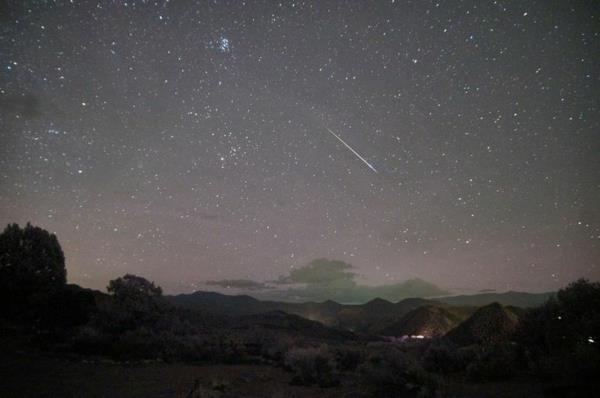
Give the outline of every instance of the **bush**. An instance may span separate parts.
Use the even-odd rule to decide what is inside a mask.
[[[364,351],[358,349],[342,347],[335,350],[335,359],[338,367],[340,371],[355,371],[366,359],[366,355]]]
[[[143,278],[131,275],[111,281],[108,289],[113,295],[101,297],[98,301],[97,310],[85,327],[80,328],[72,340],[72,347],[76,352],[108,355],[119,360],[153,359],[176,360],[184,360],[235,361],[241,354],[241,343],[229,340],[221,334],[212,340],[207,337],[201,338],[197,325],[202,320],[194,318],[194,314],[171,305],[161,295],[161,289]]]
[[[526,350],[531,363],[531,367],[538,375],[546,378],[567,377],[571,379],[592,380],[595,374],[600,373],[600,349],[598,345],[600,334],[600,283],[581,279],[570,284],[566,288],[559,290],[555,298],[550,299],[543,305],[528,312],[523,318],[517,334],[517,340]]]
[[[568,353],[560,352],[555,352],[548,354],[542,356],[533,361],[531,366],[535,375],[544,380],[554,380],[559,377],[567,379],[571,381],[587,382],[595,381],[600,373],[600,349],[593,344],[580,344],[573,351]]]
[[[111,344],[111,336],[93,327],[87,325],[77,329],[77,330],[71,341],[71,350],[81,354],[92,355],[97,355],[106,354]]]
[[[283,365],[285,361],[286,354],[295,344],[295,338],[288,336],[281,336],[277,338],[268,337],[254,338],[249,341],[256,347],[254,353],[267,360],[276,362]]]
[[[339,382],[335,361],[329,349],[325,344],[317,348],[293,348],[285,355],[285,366],[294,373],[292,383],[302,385],[311,385],[316,384],[321,387],[330,387],[338,384]]]
[[[373,396],[387,397],[398,396],[405,394],[418,394],[421,396],[433,396],[438,385],[438,380],[432,375],[427,372],[415,361],[397,347],[392,345],[389,345],[380,350],[372,346],[372,351],[364,364],[359,367],[359,371],[362,377],[363,383]]]
[[[127,331],[118,337],[112,346],[111,349],[113,356],[120,359],[131,360],[146,358],[147,359],[155,359],[160,357],[162,347],[157,336],[149,330],[143,327],[137,329]]]
[[[598,339],[600,332],[600,283],[581,279],[570,284],[566,288],[559,290],[555,298],[550,299],[543,305],[528,312],[523,318],[517,334],[519,342],[532,350],[534,355],[542,355],[546,353],[561,351],[572,352],[578,344],[587,343],[590,337]]]
[[[514,376],[516,372],[516,348],[508,344],[495,345],[488,349],[483,349],[479,354],[476,359],[469,364],[466,369],[467,377],[473,381],[500,381],[508,379]]]
[[[423,365],[426,370],[433,372],[445,374],[447,373],[464,371],[472,358],[471,351],[467,349],[457,347],[444,341],[432,343],[426,350],[423,357]]]
[[[240,363],[244,362],[245,354],[245,347],[242,341],[234,336],[226,336],[220,335],[218,339],[217,351],[216,353],[218,362],[231,363]]]

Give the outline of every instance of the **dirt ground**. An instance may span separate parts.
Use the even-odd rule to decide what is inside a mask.
[[[196,392],[189,396],[194,398],[215,397],[269,397],[278,398],[355,396],[350,389],[343,387],[325,389],[290,385],[291,375],[284,370],[264,365],[223,365],[201,366],[183,364],[151,363],[121,364],[104,361],[84,361],[29,354],[8,354],[4,352],[0,358],[0,396],[4,398],[49,397],[63,397],[110,398],[131,397],[149,398],[186,397],[197,386]]]
[[[282,369],[264,365],[200,365],[154,362],[140,363],[117,363],[105,360],[87,360],[56,357],[47,354],[16,352],[4,349],[0,353],[0,397],[5,398],[80,398],[230,398],[234,397],[259,398],[364,398],[368,396],[349,380],[334,388],[324,388],[290,385],[292,375]],[[504,382],[475,384],[452,379],[446,380],[440,392],[444,398],[497,398],[588,397],[591,385],[583,390],[572,386],[544,385],[537,381],[519,378]]]

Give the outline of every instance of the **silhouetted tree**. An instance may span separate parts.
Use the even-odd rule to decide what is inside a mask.
[[[110,295],[101,297],[98,301],[98,310],[87,325],[81,328],[75,339],[76,349],[82,352],[107,355],[120,359],[161,358],[165,359],[182,358],[198,358],[202,343],[197,337],[198,330],[192,325],[192,316],[186,311],[175,308],[164,298],[160,287],[140,276],[128,274],[109,282],[107,289]]]
[[[11,317],[17,315],[25,317],[33,312],[38,312],[45,303],[59,291],[63,289],[66,283],[66,272],[64,255],[56,236],[41,228],[32,226],[28,223],[23,229],[17,224],[9,224],[0,235],[0,295],[4,308],[4,315]]]
[[[152,300],[162,296],[162,290],[160,286],[158,286],[142,277],[130,274],[127,274],[122,277],[110,281],[106,291],[112,294],[116,300],[122,303]]]
[[[104,316],[108,323],[105,327],[113,328],[113,332],[123,333],[123,331],[135,329],[141,327],[149,327],[154,328],[157,322],[162,319],[169,308],[167,303],[162,296],[162,289],[158,286],[142,277],[129,274],[110,281],[107,290],[112,296],[112,298],[103,309]]]
[[[551,298],[544,305],[529,311],[523,319],[517,333],[517,339],[527,351],[535,367],[543,374],[553,377],[558,374],[563,375],[590,377],[600,372],[600,349],[598,340],[600,336],[600,283],[581,279],[558,291],[556,298]]]

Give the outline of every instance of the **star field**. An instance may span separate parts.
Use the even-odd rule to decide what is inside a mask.
[[[31,222],[56,233],[66,254],[69,281],[101,289],[114,277],[133,272],[158,282],[168,293],[196,290],[205,280],[236,279],[271,280],[320,256],[351,262],[366,283],[383,283],[418,277],[451,289],[553,290],[579,277],[600,278],[600,5],[594,1],[317,1],[313,2],[229,1],[9,1],[0,6],[0,223]],[[376,174],[326,131],[330,128],[378,170]]]

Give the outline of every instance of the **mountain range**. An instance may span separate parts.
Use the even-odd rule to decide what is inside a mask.
[[[234,318],[251,319],[255,316],[262,316],[279,312],[317,322],[328,327],[363,334],[387,336],[420,335],[427,337],[438,337],[446,334],[473,316],[477,318],[501,318],[512,324],[523,308],[535,306],[545,301],[552,294],[546,293],[538,294],[517,292],[476,294],[471,296],[462,296],[444,297],[433,299],[409,298],[394,302],[377,298],[362,304],[341,304],[333,301],[296,303],[260,300],[247,295],[229,295],[213,292],[198,291],[191,294],[183,294],[166,297],[169,301],[177,306],[210,314]],[[471,326],[467,326],[467,332],[455,334],[456,339],[462,341],[461,334],[469,334],[474,330],[480,330],[479,325]],[[503,309],[497,317],[488,315],[499,308]],[[277,319],[282,320],[284,315],[279,315]]]

